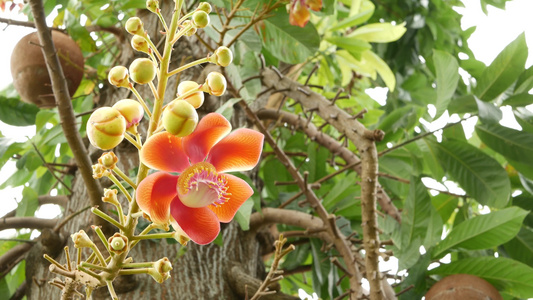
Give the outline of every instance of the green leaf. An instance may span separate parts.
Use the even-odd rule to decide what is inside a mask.
[[[424,238],[427,231],[428,223],[428,216],[430,215],[432,207],[429,195],[426,188],[419,178],[411,177],[409,188],[409,193],[405,202],[402,214],[402,222],[401,226],[402,238],[402,242],[401,249],[417,238]]]
[[[483,143],[484,143],[492,149],[509,159],[520,162],[525,161],[523,162],[531,161],[531,155],[533,152],[533,133],[520,131],[502,126],[498,124],[478,124],[475,129],[477,134]]]
[[[370,9],[360,12],[354,15],[348,17],[344,19],[340,22],[333,26],[327,29],[330,30],[328,31],[334,32],[350,27],[356,26],[361,24],[367,21],[373,15],[375,7],[373,4]]]
[[[433,205],[436,209],[441,217],[442,220],[445,224],[449,220],[452,214],[457,207],[459,200],[456,196],[444,194],[445,193],[441,193],[432,197],[431,200]]]
[[[510,257],[528,265],[533,267],[533,231],[531,228],[523,226],[518,233],[514,238],[504,245],[505,250]]]
[[[504,169],[496,160],[477,148],[465,142],[457,140],[451,140],[440,143],[434,143],[439,152],[439,159],[442,166],[461,187],[472,197],[479,203],[493,207],[499,208],[503,207],[507,204],[511,190],[508,176]]]
[[[471,274],[483,278],[493,285],[499,290],[515,297],[525,299],[533,297],[533,268],[512,259],[501,257],[475,257],[459,260],[436,268],[429,271],[429,274],[436,274],[444,276],[455,274]]]
[[[522,128],[523,130],[528,132],[533,133],[533,112],[525,108],[520,107],[513,111],[515,117],[517,121]]]
[[[375,69],[391,92],[393,92],[395,88],[396,83],[396,79],[395,75],[391,70],[389,66],[378,55],[368,49],[361,54],[363,61],[374,69]]]
[[[23,197],[16,210],[16,216],[19,217],[29,216],[33,216],[39,205],[37,193],[31,188],[29,187],[24,187],[24,188],[22,193]]]
[[[39,111],[39,108],[33,104],[25,103],[16,98],[7,98],[0,95],[0,121],[10,125],[17,126],[27,126],[35,124],[36,115]]]
[[[533,66],[531,66],[521,74],[518,79],[515,85],[514,94],[524,93],[528,93],[532,88],[533,90]]]
[[[337,36],[333,37],[329,37],[325,40],[335,45],[345,49],[350,52],[354,51],[355,52],[363,52],[363,51],[371,49],[371,45],[368,42],[358,39],[346,37],[339,37]]]
[[[518,207],[514,206],[502,210],[468,219],[458,225],[451,230],[447,237],[434,248],[432,254],[432,258],[439,258],[446,252],[451,249],[457,249],[462,248],[470,250],[476,250],[492,248],[507,242],[513,238],[520,230],[522,223],[528,212]]]
[[[232,116],[234,111],[233,105],[244,99],[238,98],[232,98],[228,100],[216,110],[216,112],[222,114],[225,118],[229,120]]]
[[[433,52],[433,59],[436,73],[437,89],[437,95],[436,104],[437,112],[435,118],[436,119],[446,110],[450,101],[456,90],[460,76],[458,72],[459,65],[455,57],[448,53],[443,51],[434,49]]]
[[[263,32],[263,39],[264,47],[276,58],[287,63],[294,64],[303,62],[317,51],[320,43],[320,39],[316,30],[310,22],[303,28],[289,24],[289,17],[284,7],[277,10],[274,16],[265,20],[265,29]]]
[[[490,101],[494,99],[504,92],[518,78],[523,71],[528,54],[527,45],[525,39],[525,35],[522,34],[507,46],[496,58],[489,67],[487,67],[478,81],[474,91],[476,96],[483,101]]]
[[[492,103],[488,103],[475,98],[476,103],[478,107],[479,116],[481,120],[485,123],[498,123],[502,118],[503,114],[501,110]]]
[[[252,198],[249,198],[248,200],[244,202],[242,206],[240,207],[235,216],[235,219],[239,224],[242,230],[246,231],[249,230],[249,226],[250,218],[253,206],[254,206],[254,202]]]
[[[348,35],[348,37],[357,38],[368,42],[381,43],[386,43],[393,42],[401,38],[406,31],[405,22],[397,25],[393,25],[390,23],[371,23],[358,28]]]
[[[502,105],[509,105],[513,107],[521,107],[533,104],[533,95],[528,93],[529,92],[525,92],[523,93],[515,94],[507,98],[503,101]]]

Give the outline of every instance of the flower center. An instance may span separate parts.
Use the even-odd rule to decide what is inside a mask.
[[[219,175],[213,165],[206,162],[199,162],[187,168],[179,177],[177,187],[179,197],[183,204],[192,208],[198,208],[210,205],[218,206],[223,204],[229,200],[230,193],[227,192],[228,188],[226,179],[223,175]]]

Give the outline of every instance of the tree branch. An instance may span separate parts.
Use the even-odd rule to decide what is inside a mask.
[[[40,41],[42,45],[42,50],[46,61],[52,84],[52,88],[56,101],[63,131],[67,141],[73,153],[75,160],[84,181],[90,200],[92,206],[102,206],[102,202],[103,190],[99,183],[92,176],[92,165],[88,154],[76,126],[76,120],[68,90],[67,81],[61,68],[55,47],[52,40],[50,31],[47,26],[43,6],[41,0],[30,0],[29,2],[34,18]],[[93,215],[93,221],[98,225],[104,225],[105,222]]]
[[[0,230],[11,229],[20,229],[25,228],[34,229],[53,228],[56,224],[58,220],[56,219],[44,219],[33,217],[12,217],[8,218],[2,218],[0,221]]]
[[[68,196],[62,195],[56,196],[42,195],[44,196],[39,196],[38,199],[39,205],[50,204],[54,204],[59,205],[65,208],[69,201],[69,200]],[[16,209],[13,210],[5,214],[2,218],[6,218],[15,217],[16,215]]]
[[[283,75],[275,69],[263,68],[261,72],[263,85],[268,89],[273,89],[298,102],[306,112],[315,112],[324,120],[330,124],[347,137],[357,147],[362,161],[361,184],[362,223],[365,253],[365,262],[367,278],[370,284],[370,299],[380,299],[384,297],[378,265],[379,251],[379,238],[377,225],[376,206],[378,159],[377,150],[374,141],[383,140],[384,132],[380,130],[369,130],[357,120],[357,116],[352,116],[332,103],[323,96],[298,83]]]
[[[298,115],[293,114],[289,112],[270,109],[262,109],[257,112],[258,117],[263,120],[269,119],[279,121],[275,124],[280,124],[287,123],[295,127],[296,130],[300,129],[310,138],[326,148],[332,153],[339,156],[349,165],[355,165],[351,168],[359,174],[362,173],[361,161],[357,155],[330,136],[321,131],[311,122],[307,122],[307,120],[302,118]],[[400,223],[401,223],[401,215],[397,208],[394,205],[388,195],[378,183],[377,186],[377,200],[384,212],[392,217]]]
[[[11,262],[16,262],[20,257],[25,255],[32,247],[34,243],[22,243],[20,244],[15,246],[6,252],[1,256],[0,257],[0,274],[4,274],[7,270],[8,273],[8,271],[15,266]]]

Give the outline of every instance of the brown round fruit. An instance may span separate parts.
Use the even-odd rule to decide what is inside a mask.
[[[503,300],[497,289],[489,283],[483,279],[469,274],[455,274],[444,278],[432,286],[430,290],[426,294],[424,299],[428,300]]]
[[[51,81],[49,76],[37,33],[32,33],[22,38],[17,44],[14,49],[11,58],[11,71],[13,79],[13,83],[20,96],[22,101],[35,104],[41,108],[50,108],[55,106],[55,99],[52,92]],[[74,94],[80,83],[83,76],[84,60],[81,50],[77,44],[67,35],[58,31],[52,30],[52,37],[55,47],[58,52],[61,65],[67,82],[70,95]]]

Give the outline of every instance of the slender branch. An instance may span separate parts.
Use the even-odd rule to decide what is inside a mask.
[[[54,171],[55,171],[46,161],[44,157],[37,147],[32,141],[31,143],[32,145],[36,153],[37,153],[41,160],[44,166],[48,169],[52,176],[66,188],[71,195],[72,193],[72,191],[70,187],[64,183],[64,182],[61,178],[57,176]]]
[[[86,148],[77,129],[76,120],[68,90],[67,82],[60,64],[54,44],[53,44],[50,32],[46,24],[46,18],[43,8],[43,4],[41,0],[31,0],[29,1],[42,47],[43,54],[46,61],[52,84],[52,88],[56,101],[63,131],[74,156],[77,165],[84,181],[92,207],[93,206],[101,206],[102,202],[103,190],[99,183],[92,176],[92,165]],[[101,219],[94,217],[93,220],[96,224],[102,225],[106,224]]]
[[[1,256],[0,257],[0,274],[2,274],[9,270],[11,268],[15,266],[10,264],[13,263],[11,262],[17,261],[19,257],[25,256],[28,251],[32,248],[33,244],[31,243],[23,243],[18,245],[17,245],[12,248],[6,252]]]
[[[34,229],[53,228],[56,224],[58,220],[56,219],[44,219],[33,217],[12,217],[8,218],[4,218],[0,219],[0,230],[11,229],[20,229],[25,228]]]

